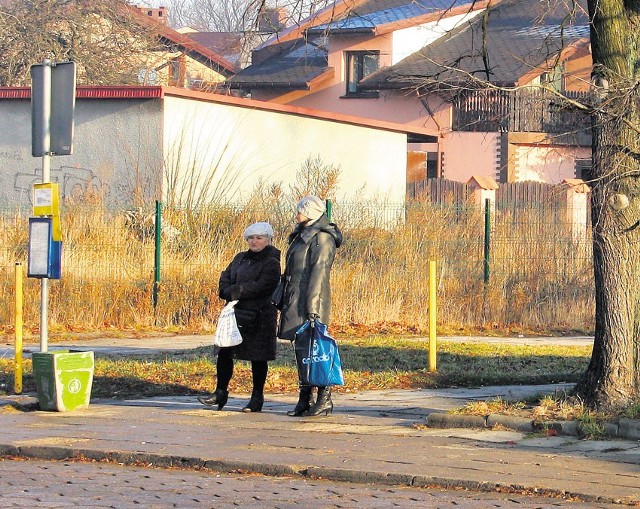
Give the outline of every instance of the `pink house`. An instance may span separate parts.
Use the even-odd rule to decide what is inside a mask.
[[[496,0],[479,2],[468,0],[354,0],[336,2],[297,27],[281,33],[253,52],[252,64],[226,81],[231,88],[258,100],[316,109],[419,127],[430,134],[407,138],[407,182],[439,177],[465,182],[475,175],[492,177],[497,183],[530,180],[560,184],[565,178],[581,178],[591,159],[589,118],[564,107],[560,96],[581,99],[588,94],[591,62],[586,9],[570,13],[565,2],[558,0],[543,3],[526,0]]]

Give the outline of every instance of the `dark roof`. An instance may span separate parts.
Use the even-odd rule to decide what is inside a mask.
[[[487,27],[483,29],[484,15],[478,16],[393,66],[382,69],[368,76],[361,84],[363,88],[378,89],[423,86],[431,88],[467,85],[479,80],[487,81],[500,86],[513,86],[524,76],[535,71],[539,74],[548,61],[576,42],[585,40],[589,35],[588,19],[583,0],[579,2],[578,10],[573,17],[569,16],[567,4],[564,0],[503,0],[498,5],[489,9]]]
[[[264,61],[250,66],[241,71],[226,81],[231,88],[281,88],[301,90],[309,89],[309,83],[314,79],[329,71],[327,49],[321,44],[322,38],[313,40],[299,39],[293,42],[289,41],[281,45],[269,47],[275,56]]]
[[[479,8],[482,2],[478,0],[423,0],[356,0],[353,6],[337,16],[329,23],[320,24],[306,29],[306,36],[292,40],[285,40],[266,43],[252,54],[252,64],[226,81],[231,88],[257,89],[262,88],[309,89],[310,81],[330,71],[326,46],[326,36],[333,33],[352,34],[372,33],[380,26],[404,21],[404,26],[412,26],[411,19],[416,24],[426,15],[435,15],[459,9]],[[302,26],[313,25],[313,20],[317,19],[312,16],[309,21],[302,22]]]
[[[229,61],[235,63],[239,58],[243,50],[244,38],[243,33],[237,32],[189,32],[182,34],[190,39],[217,53]]]
[[[382,25],[404,21],[420,17],[432,13],[444,12],[465,5],[471,8],[472,0],[370,0],[354,7],[330,22],[309,28],[307,33],[322,33],[327,31],[335,33],[352,33],[373,32],[375,28]]]
[[[124,4],[128,14],[134,18],[139,24],[152,30],[159,38],[162,43],[171,46],[175,46],[191,58],[227,77],[233,74],[236,71],[234,65],[219,54],[185,35],[180,33],[142,13],[137,7],[126,4]]]

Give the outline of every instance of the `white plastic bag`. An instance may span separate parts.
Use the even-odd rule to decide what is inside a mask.
[[[217,323],[216,331],[214,337],[214,345],[221,347],[229,347],[239,345],[242,341],[242,337],[238,328],[235,316],[234,307],[238,301],[234,300],[229,302],[222,310]]]

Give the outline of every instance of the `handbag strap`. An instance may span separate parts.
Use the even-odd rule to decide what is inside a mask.
[[[285,258],[285,264],[284,269],[282,274],[284,281],[285,279],[285,284],[287,283],[287,279],[284,277],[289,266],[289,263],[293,253],[293,250],[289,249],[288,248],[287,253],[287,254]]]
[[[313,352],[313,344],[315,340],[312,334],[313,328],[310,326],[307,330],[310,335],[309,348],[307,353],[310,359]],[[291,342],[294,353],[294,360],[296,357],[296,350],[295,345],[297,337],[297,333],[295,337]],[[311,363],[310,362],[306,364],[306,371],[307,371],[306,375],[307,381],[309,378],[310,371],[311,367]],[[307,322],[311,322],[310,320],[307,320]],[[312,323],[309,325],[313,325]]]

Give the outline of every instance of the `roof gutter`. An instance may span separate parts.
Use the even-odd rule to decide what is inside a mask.
[[[301,83],[297,82],[250,82],[226,81],[225,83],[232,89],[245,89],[243,88],[254,90],[260,89],[273,90],[277,89],[296,90],[310,90],[310,86],[308,82]]]
[[[347,28],[325,28],[323,29],[311,28],[306,31],[307,34],[312,35],[323,35],[327,34],[332,35],[372,35],[376,33],[375,27],[368,28],[364,27],[362,28],[351,29]]]

